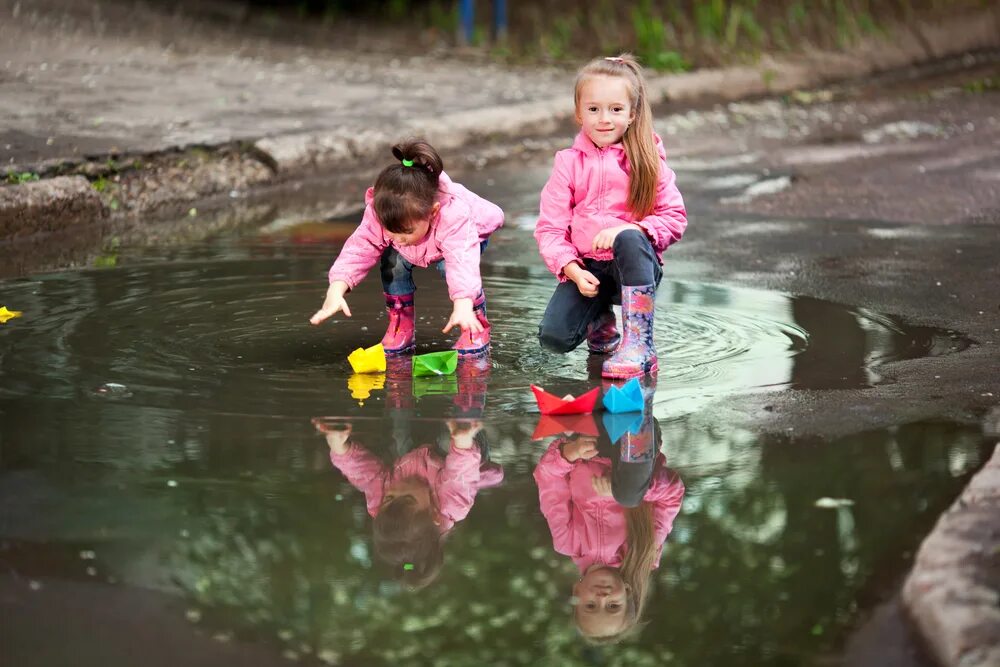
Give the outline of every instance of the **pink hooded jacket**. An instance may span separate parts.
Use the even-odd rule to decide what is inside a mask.
[[[619,568],[625,553],[627,536],[625,509],[610,496],[599,496],[592,486],[591,477],[610,474],[611,462],[606,458],[598,457],[569,463],[563,456],[560,449],[565,440],[560,437],[551,444],[535,468],[534,477],[538,486],[541,510],[548,523],[556,551],[571,557],[582,573],[595,562]],[[674,471],[658,465],[643,500],[653,504],[654,537],[660,549],[672,529],[673,520],[680,510],[685,489],[680,479]],[[659,553],[654,567],[659,567]]]
[[[381,505],[386,488],[396,481],[411,477],[419,478],[427,482],[431,490],[432,501],[437,508],[441,522],[439,526],[442,533],[449,531],[455,523],[465,518],[471,509],[478,489],[500,485],[503,479],[503,470],[497,465],[480,467],[482,461],[479,448],[462,449],[452,446],[443,461],[425,445],[407,453],[398,459],[390,469],[363,447],[352,443],[347,452],[339,455],[331,452],[331,461],[345,476],[351,484],[365,495],[368,513],[374,517]]]
[[[443,171],[439,177],[439,190],[438,201],[441,205],[438,215],[432,221],[427,235],[416,245],[395,247],[397,251],[406,259],[415,265],[425,267],[444,259],[446,263],[446,277],[450,299],[467,298],[476,299],[482,287],[479,267],[481,242],[503,225],[504,215],[500,208],[451,180]],[[373,205],[374,189],[369,187],[365,195],[366,206],[360,225],[345,243],[329,272],[329,281],[342,280],[352,290],[379,260],[383,251],[393,243],[376,216]]]
[[[542,257],[548,269],[562,281],[567,280],[562,271],[568,263],[584,258],[605,261],[613,258],[612,249],[593,251],[592,246],[594,236],[601,230],[627,223],[638,224],[645,232],[660,260],[666,248],[681,238],[687,226],[686,211],[682,197],[676,186],[674,173],[666,164],[666,155],[660,136],[654,136],[661,163],[660,176],[656,191],[654,211],[648,216],[637,221],[627,206],[630,168],[623,145],[619,143],[600,149],[581,130],[571,148],[557,152],[552,173],[541,194],[540,213],[534,234]]]

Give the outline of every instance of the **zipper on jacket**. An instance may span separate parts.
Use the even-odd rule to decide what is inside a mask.
[[[598,213],[603,216],[606,206],[606,192],[605,163],[606,147],[598,147],[599,157],[599,162],[600,168],[599,172],[600,176],[599,183],[599,200],[600,204]]]

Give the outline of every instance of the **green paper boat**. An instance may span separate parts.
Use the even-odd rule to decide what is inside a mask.
[[[412,383],[412,395],[416,398],[421,398],[425,396],[438,395],[454,395],[458,393],[458,385],[456,375],[444,376],[414,377]]]
[[[450,349],[449,351],[435,352],[414,356],[412,364],[412,373],[414,377],[442,375],[449,375],[454,373],[458,364],[458,352]]]

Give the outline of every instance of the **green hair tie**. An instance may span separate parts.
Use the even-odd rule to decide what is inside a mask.
[[[413,167],[414,165],[414,161],[403,158],[401,162],[404,167]]]

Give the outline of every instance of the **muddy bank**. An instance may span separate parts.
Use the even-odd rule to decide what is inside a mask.
[[[123,25],[131,15],[107,11],[86,15],[62,10],[58,3],[33,7],[0,1],[0,57],[0,114],[11,119],[0,133],[0,161],[10,180],[26,177],[84,176],[100,195],[103,216],[132,221],[170,217],[199,200],[283,186],[307,178],[365,169],[378,162],[392,142],[405,135],[423,135],[454,156],[485,151],[491,143],[547,136],[571,123],[570,72],[553,68],[514,68],[425,56],[391,57],[250,40],[173,16],[157,23],[149,8],[140,8],[144,21]],[[848,52],[798,54],[793,61],[764,57],[757,65],[650,78],[651,101],[682,105],[789,92],[974,50],[1000,46],[1000,9],[988,8],[939,23],[898,28],[886,40],[860,42]],[[8,235],[28,235],[63,218],[41,221],[23,185],[7,185],[3,225]],[[148,31],[158,24],[162,29],[153,36]]]

